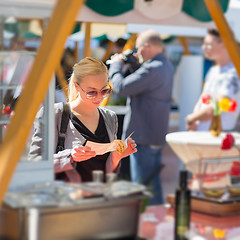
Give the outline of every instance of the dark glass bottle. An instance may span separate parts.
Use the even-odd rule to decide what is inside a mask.
[[[183,171],[180,171],[179,181],[179,185],[176,191],[175,196],[175,240],[186,240],[188,239],[186,235],[186,234],[190,227],[190,221],[191,201],[191,192],[189,188],[188,187],[188,182],[187,180],[188,176],[188,172],[185,170],[181,170]]]

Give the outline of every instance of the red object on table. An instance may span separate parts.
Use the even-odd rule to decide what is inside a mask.
[[[223,138],[221,149],[223,150],[227,150],[232,148],[235,142],[235,140],[233,136],[233,135],[228,133],[228,135],[227,133],[224,139]]]

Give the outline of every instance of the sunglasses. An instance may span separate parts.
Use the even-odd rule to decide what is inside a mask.
[[[89,99],[93,99],[97,97],[99,93],[100,94],[102,94],[100,95],[104,98],[108,97],[111,92],[112,92],[112,88],[111,87],[109,88],[104,89],[100,91],[95,90],[91,91],[88,91],[88,92],[81,88],[80,84],[78,83],[77,83],[78,85],[81,89],[86,95],[87,98]]]

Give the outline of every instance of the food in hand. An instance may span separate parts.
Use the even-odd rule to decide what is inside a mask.
[[[127,148],[126,143],[125,145],[124,141],[120,140],[114,140],[114,142],[116,145],[116,151],[121,155]]]

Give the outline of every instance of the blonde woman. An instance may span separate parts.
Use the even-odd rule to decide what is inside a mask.
[[[100,61],[91,57],[86,57],[73,66],[73,72],[69,84],[69,97],[70,117],[66,132],[64,147],[63,151],[58,151],[54,156],[54,167],[55,173],[64,173],[67,181],[74,182],[84,182],[92,180],[92,170],[102,170],[105,174],[117,170],[121,159],[137,151],[135,141],[130,138],[128,140],[127,148],[121,155],[117,151],[109,152],[97,156],[95,151],[89,147],[85,146],[88,141],[99,143],[109,143],[116,139],[118,124],[116,115],[113,111],[100,107],[101,101],[110,94],[111,89],[108,85],[108,72],[106,66]],[[43,109],[41,109],[37,116],[34,127],[35,129],[30,150],[29,157],[36,160],[41,157],[41,144],[42,134],[40,121],[43,115]],[[63,104],[58,102],[55,106],[55,148],[57,144],[63,110]]]

